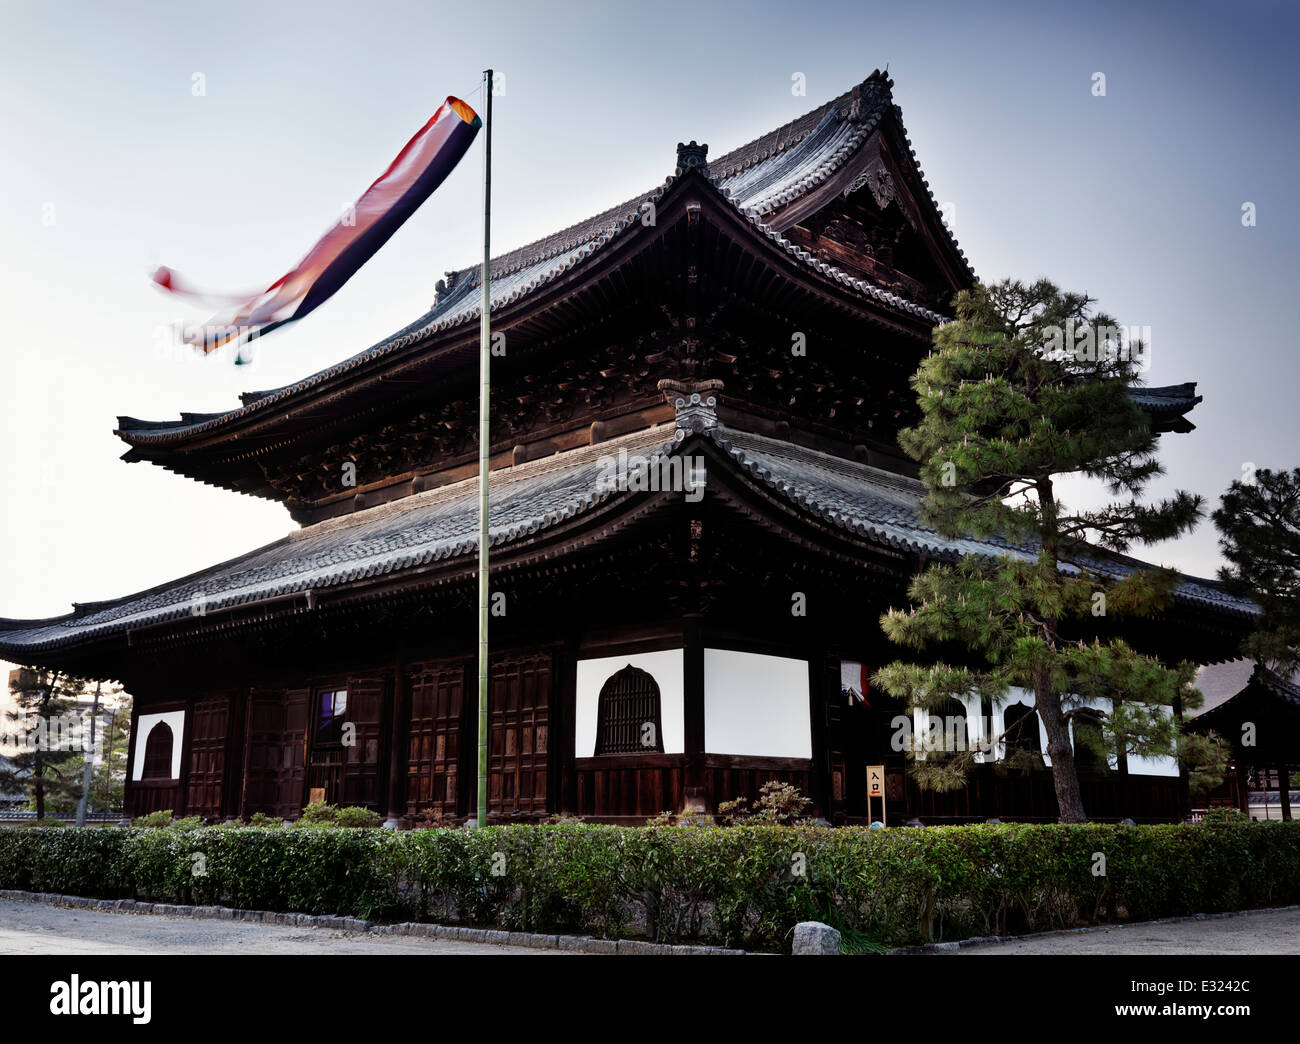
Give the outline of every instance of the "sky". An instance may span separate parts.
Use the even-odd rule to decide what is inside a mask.
[[[175,322],[208,320],[153,290],[146,274],[162,262],[216,292],[259,288],[285,272],[382,170],[449,93],[481,107],[481,70],[493,66],[505,89],[494,101],[493,253],[529,242],[657,185],[673,169],[677,141],[706,141],[714,157],[820,105],[887,64],[917,157],[976,272],[982,279],[1043,277],[1090,294],[1121,323],[1149,328],[1152,385],[1198,381],[1195,433],[1161,437],[1166,474],[1151,491],[1194,490],[1212,507],[1244,467],[1300,467],[1296,329],[1300,76],[1293,62],[1300,10],[1286,3],[919,3],[813,0],[798,3],[407,3],[0,3],[0,352],[0,617],[43,617],[175,579],[283,536],[294,525],[280,505],[212,488],[151,465],[120,462],[125,445],[112,434],[118,414],[154,420],[237,407],[239,392],[279,387],[365,349],[424,313],[440,277],[480,258],[481,152],[478,146],[417,214],[325,307],[256,344],[251,365],[171,349],[159,333]],[[1209,520],[1189,537],[1136,552],[1148,560],[1211,576],[1221,562]]]

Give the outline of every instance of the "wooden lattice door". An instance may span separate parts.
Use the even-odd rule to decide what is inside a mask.
[[[547,792],[547,754],[553,666],[550,653],[496,661],[491,668],[490,701],[488,808],[491,815],[540,814],[546,812]]]
[[[231,703],[229,698],[222,696],[198,701],[194,708],[190,753],[189,782],[187,814],[200,816],[205,819],[216,819],[224,815],[223,794]]]
[[[244,813],[249,814],[259,811],[282,817],[297,817],[304,805],[306,736],[309,690],[254,690],[249,695]]]
[[[409,732],[408,775],[406,814],[415,817],[431,810],[450,817],[459,813],[459,766],[465,678],[465,666],[459,663],[422,665],[410,673],[411,711]]]

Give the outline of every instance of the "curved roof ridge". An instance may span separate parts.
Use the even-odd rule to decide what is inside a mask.
[[[616,219],[636,216],[640,204],[665,187],[661,185],[557,231],[492,258],[493,278],[510,274],[520,268],[549,258],[588,241],[601,231],[618,223]],[[804,141],[832,111],[843,108],[859,85],[835,98],[709,162],[710,171],[715,179],[729,179]],[[893,83],[876,70],[865,82],[882,88],[887,98]],[[453,286],[460,286],[460,276],[468,273],[477,280],[481,267],[476,265],[454,270],[447,274],[457,276]]]
[[[720,427],[704,433],[756,479],[798,506],[851,533],[914,552],[946,556],[968,553],[987,556],[1007,554],[1037,555],[1037,546],[1030,544],[1017,545],[997,536],[946,538],[921,520],[913,505],[906,508],[906,516],[882,509],[881,487],[910,499],[924,494],[923,482],[869,465],[758,434]],[[1257,610],[1252,602],[1232,595],[1217,581],[1175,570],[1179,577],[1177,599],[1221,608],[1242,615],[1254,615]],[[1088,557],[1095,556],[1092,568],[1115,575],[1128,570],[1162,568],[1150,562],[1087,544]],[[816,486],[800,469],[811,467],[832,473],[844,481],[836,488],[826,485],[810,494],[800,487]],[[852,485],[856,481],[863,487],[850,496],[845,492],[844,483]],[[1063,568],[1078,569],[1078,563],[1062,562]]]
[[[903,121],[901,107],[893,103],[892,113],[897,124],[899,132],[908,150],[908,155],[931,206],[940,217],[941,226],[954,251],[960,259],[971,282],[975,282],[977,277],[969,260],[957,240],[954,232],[943,217],[943,210],[924,173]]]

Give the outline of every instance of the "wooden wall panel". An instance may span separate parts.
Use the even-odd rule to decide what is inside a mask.
[[[306,787],[309,798],[312,790],[323,790],[325,802],[343,807],[362,806],[378,809],[382,786],[381,770],[386,752],[383,736],[384,701],[388,682],[383,675],[368,675],[319,682],[310,688],[304,720],[304,727],[309,754],[306,767]],[[344,734],[350,742],[315,743],[318,722],[318,693],[336,688],[348,690]]]
[[[653,817],[664,811],[679,811],[683,805],[686,758],[680,754],[610,755],[580,759],[576,761],[577,803],[574,813],[581,816],[607,820],[642,819]]]
[[[410,671],[411,705],[407,767],[407,790],[406,815],[414,817],[433,811],[445,816],[456,816],[460,811],[459,767],[461,752],[461,733],[464,704],[466,669],[464,663],[419,664]]]
[[[192,718],[193,723],[189,759],[187,814],[200,816],[206,820],[220,819],[225,813],[226,805],[224,790],[226,774],[226,758],[231,719],[231,698],[224,694],[200,700],[195,703]]]
[[[126,790],[125,803],[125,814],[127,818],[134,818],[156,811],[171,810],[176,818],[186,814],[184,787],[175,781],[136,781]]]
[[[281,748],[281,772],[278,789],[278,802],[279,814],[292,818],[296,817],[306,803],[304,790],[307,730],[309,726],[309,707],[310,691],[305,688],[286,691],[284,699],[284,729]]]
[[[242,814],[247,816],[257,812],[289,818],[298,816],[305,803],[305,769],[309,690],[270,690],[254,689],[249,694],[246,732],[247,740]]]
[[[553,676],[553,656],[548,652],[505,659],[492,664],[489,691],[489,775],[488,811],[493,816],[540,816],[547,811],[549,725]]]

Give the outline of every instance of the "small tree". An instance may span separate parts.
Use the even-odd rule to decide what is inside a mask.
[[[1242,652],[1285,678],[1300,667],[1300,467],[1290,472],[1261,469],[1231,484],[1212,518],[1220,533],[1220,548],[1230,564],[1220,569],[1220,579],[1231,592],[1255,600],[1263,610],[1257,628],[1245,641]]]
[[[927,490],[922,516],[944,536],[992,538],[1008,546],[1002,557],[967,555],[955,563],[932,564],[908,589],[913,608],[886,612],[881,623],[891,640],[916,649],[953,641],[966,648],[961,663],[929,666],[894,662],[877,672],[876,681],[913,708],[941,713],[950,700],[976,694],[996,706],[1014,685],[1032,692],[1034,711],[1045,727],[1060,818],[1068,823],[1085,821],[1070,733],[1102,752],[1206,758],[1208,745],[1185,740],[1170,708],[1199,706],[1190,662],[1171,669],[1116,638],[1096,638],[1097,618],[1148,614],[1168,603],[1178,578],[1172,571],[1121,566],[1098,549],[1125,552],[1131,545],[1168,539],[1193,527],[1201,512],[1200,498],[1183,492],[1152,506],[1140,502],[1146,484],[1160,472],[1156,436],[1129,391],[1138,377],[1144,346],[1127,341],[1113,319],[1091,312],[1091,300],[1042,280],[1030,286],[1009,281],[960,293],[954,321],[937,329],[934,348],[912,379],[922,415],[917,425],[900,433],[901,447],[918,462]],[[1059,496],[1054,480],[1072,473],[1102,480],[1118,500],[1094,511],[1071,509]],[[971,753],[913,761],[921,785],[940,788],[961,784],[973,758]]]
[[[10,686],[16,707],[7,713],[11,732],[21,740],[19,751],[10,758],[10,768],[0,772],[0,788],[28,790],[38,819],[45,817],[47,796],[59,799],[78,796],[79,792],[82,745],[79,724],[75,718],[76,699],[86,688],[86,681],[58,671],[47,672],[34,668],[24,668]]]

